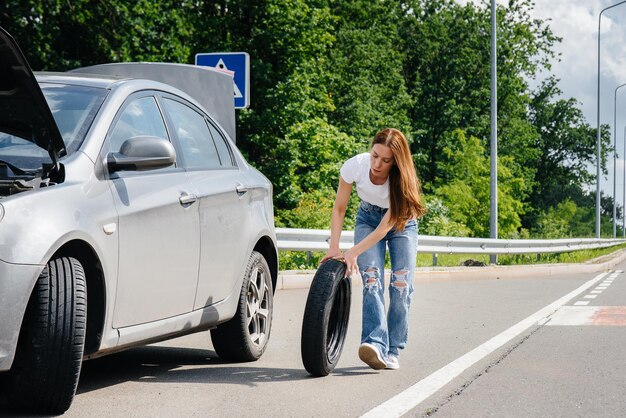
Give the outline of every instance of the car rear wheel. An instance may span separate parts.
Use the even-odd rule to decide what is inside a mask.
[[[79,261],[70,257],[58,257],[49,261],[38,279],[26,310],[14,363],[10,373],[9,404],[17,410],[53,414],[64,413],[70,406],[74,397],[81,369],[86,329],[87,301],[85,277],[83,267]]]
[[[269,340],[271,328],[273,307],[273,290],[271,273],[267,261],[259,252],[253,251],[247,264],[238,306],[235,316],[229,321],[211,330],[211,337],[215,351],[222,360],[241,362],[254,361],[259,359],[266,349]]]
[[[349,278],[345,277],[346,267],[344,263],[335,259],[330,259],[320,265],[313,279],[309,292],[304,312],[301,337],[301,354],[304,367],[311,374],[315,376],[325,376],[332,372],[339,360],[344,344],[348,328],[351,298],[351,283]]]

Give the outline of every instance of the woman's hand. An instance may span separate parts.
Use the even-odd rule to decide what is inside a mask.
[[[329,249],[324,257],[321,259],[320,264],[329,259],[334,258],[344,258],[344,256],[340,249]]]
[[[354,247],[344,252],[343,257],[347,268],[346,271],[346,276],[349,277],[358,272],[357,257],[358,255],[354,248]]]

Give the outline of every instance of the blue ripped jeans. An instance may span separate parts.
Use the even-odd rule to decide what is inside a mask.
[[[413,292],[413,278],[416,260],[418,237],[418,228],[415,220],[410,220],[403,231],[398,232],[393,229],[380,241],[359,256],[357,262],[363,282],[363,301],[361,342],[377,345],[385,361],[390,353],[397,356],[406,345],[408,337],[408,319],[410,304]],[[356,244],[376,229],[386,212],[386,209],[361,201],[357,216],[354,240]],[[385,313],[384,279],[385,253],[388,245],[392,270],[389,291],[390,304],[388,314]]]

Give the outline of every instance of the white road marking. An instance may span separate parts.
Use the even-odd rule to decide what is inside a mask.
[[[596,295],[585,295],[584,298],[587,299],[594,299],[598,296]]]
[[[600,290],[604,290],[607,289],[608,286],[598,286],[594,289]]]
[[[587,307],[569,306],[564,306],[552,315],[546,325],[553,326],[626,326],[626,307],[622,306],[591,306]]]
[[[585,283],[578,288],[543,308],[469,352],[455,360],[383,403],[364,414],[363,417],[399,417],[414,408],[454,379],[471,366],[504,345],[530,327],[553,314],[561,307],[575,297],[592,287],[609,273],[604,272]]]
[[[599,294],[603,292],[603,290],[594,290],[589,293],[593,294]]]
[[[552,326],[556,326],[569,325],[573,326],[580,325],[588,325],[592,323],[594,315],[600,310],[600,307],[590,306],[591,307],[569,306],[563,306],[553,315],[550,318],[547,325]]]
[[[585,306],[589,304],[591,302],[589,301],[578,301],[573,304],[576,306]]]

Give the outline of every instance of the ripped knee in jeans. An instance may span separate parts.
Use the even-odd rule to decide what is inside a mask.
[[[363,272],[363,276],[364,286],[367,288],[374,288],[378,286],[378,282],[380,277],[380,273],[378,268],[374,266],[366,268]]]
[[[395,289],[399,291],[403,291],[408,288],[409,284],[408,281],[409,275],[409,271],[406,269],[401,269],[392,272],[390,286]]]

